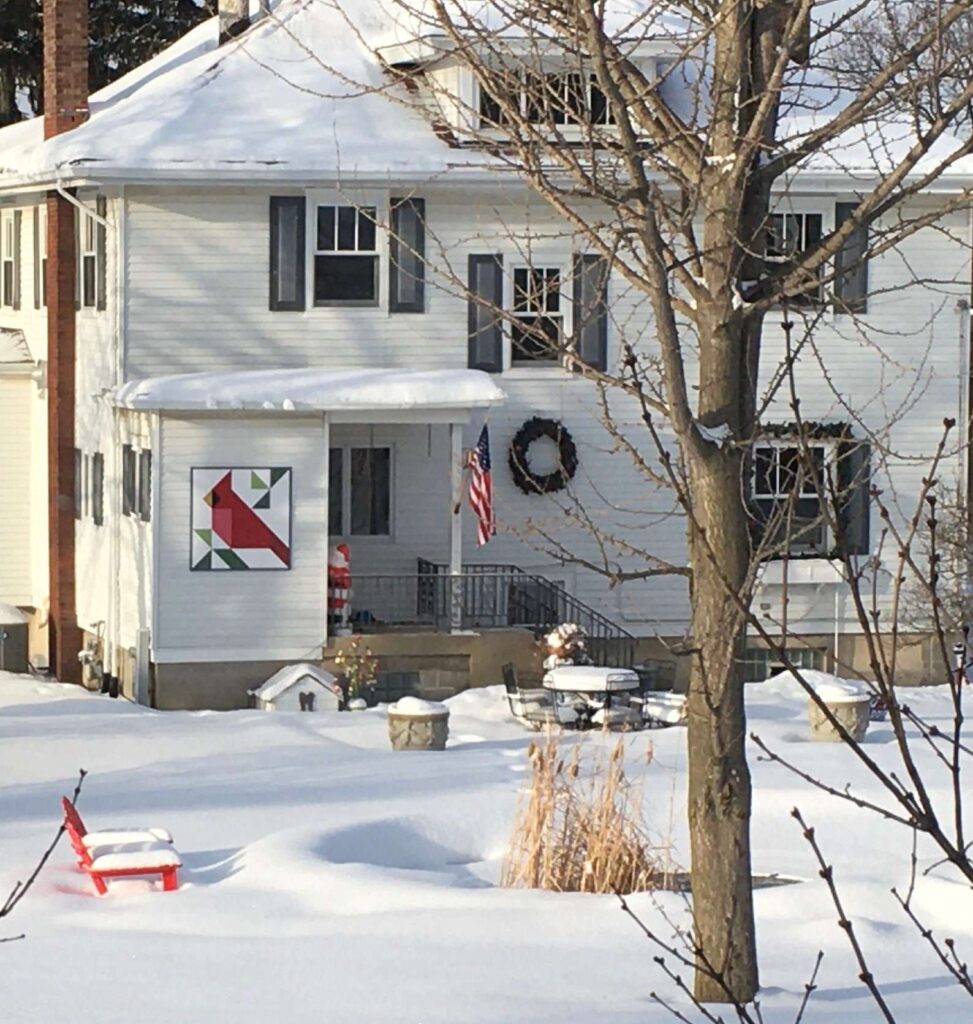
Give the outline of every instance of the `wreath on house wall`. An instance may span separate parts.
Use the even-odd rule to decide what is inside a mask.
[[[570,434],[560,421],[535,416],[523,424],[510,443],[508,463],[515,483],[525,494],[547,494],[562,490],[575,475],[578,463],[577,449]],[[544,474],[533,472],[530,467],[529,452],[530,446],[537,440],[546,437],[553,441],[558,448],[558,467],[551,472]]]

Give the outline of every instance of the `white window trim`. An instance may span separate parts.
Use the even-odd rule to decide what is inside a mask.
[[[39,308],[46,308],[47,304],[46,286],[47,274],[48,246],[48,215],[46,203],[40,203],[37,221],[37,228],[39,235],[37,248],[39,265],[37,277],[39,292],[36,297]]]
[[[364,543],[370,544],[374,543],[383,544],[394,543],[396,538],[396,446],[392,443],[369,443],[354,441],[343,443],[332,442],[328,445],[330,450],[338,449],[342,451],[341,506],[342,534],[329,534],[329,543],[344,542],[350,545]],[[350,532],[351,520],[351,449],[388,449],[389,453],[389,534],[354,534]]]
[[[834,466],[837,454],[837,449],[835,444],[823,439],[813,441],[806,444],[807,449],[820,449],[823,453],[823,468],[826,473]],[[754,444],[754,454],[759,449],[798,449],[802,447],[796,439],[781,438],[770,440],[762,440]],[[780,492],[768,493],[757,491],[756,462],[755,457],[753,463],[752,498],[768,500],[785,500],[791,497],[790,493],[785,494]],[[805,490],[803,486],[797,497],[802,498],[818,498],[817,489]]]
[[[16,290],[17,262],[16,241],[14,222],[14,213],[12,209],[0,211],[0,306],[9,309],[13,309]],[[8,262],[11,266],[11,294],[7,295],[3,286],[5,276],[5,269]]]
[[[513,363],[512,323],[508,317],[512,317],[514,301],[514,274],[517,269],[555,269],[560,273],[560,315],[562,327],[562,345],[566,345],[574,337],[572,259],[561,254],[546,253],[543,249],[529,254],[529,260],[520,251],[508,259],[505,255],[503,281],[503,306],[505,313],[503,324],[503,374],[531,376],[569,373],[569,379],[579,375],[570,373],[564,357],[552,360]]]
[[[334,310],[341,310],[343,315],[361,315],[373,317],[380,311],[388,315],[389,262],[388,245],[389,232],[388,217],[390,199],[388,191],[365,191],[311,190],[306,193],[305,264],[305,315],[318,316],[327,315]],[[375,249],[378,265],[378,284],[376,301],[371,303],[355,303],[343,304],[339,302],[322,305],[315,305],[314,293],[316,262],[317,210],[319,206],[339,206],[374,207],[376,212],[376,228]]]
[[[93,215],[93,211],[89,212],[86,206],[85,212],[77,211],[77,215],[81,218],[78,230],[78,264],[77,268],[78,284],[77,298],[80,312],[91,313],[99,313],[98,306],[98,296],[99,282],[102,271],[100,264],[98,245],[98,224]],[[84,269],[86,257],[93,257],[94,263],[94,272],[93,301],[89,303],[85,301],[84,288]],[[87,248],[87,236],[90,228],[92,247]]]
[[[835,208],[837,203],[844,201],[836,195],[820,200],[810,197],[781,197],[784,201],[771,207],[769,215],[821,215],[822,238],[835,230]],[[829,300],[828,290],[833,288],[833,282],[825,290],[824,298],[819,301],[808,304],[806,308],[813,311],[816,317],[822,313],[832,322],[838,314],[834,303]],[[834,267],[834,257],[823,265],[823,273],[828,273]],[[799,313],[803,306],[799,304],[790,304],[790,312]]]

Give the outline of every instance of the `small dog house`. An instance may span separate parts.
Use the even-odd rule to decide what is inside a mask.
[[[309,663],[300,663],[287,666],[276,673],[257,689],[248,691],[256,708],[269,711],[337,711],[343,696],[335,676],[316,665]]]

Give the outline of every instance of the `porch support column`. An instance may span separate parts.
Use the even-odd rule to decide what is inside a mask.
[[[450,632],[462,631],[463,619],[462,570],[462,531],[463,431],[462,424],[452,422],[449,427],[450,435],[451,505],[450,512],[450,548],[449,569],[451,581],[450,590]]]

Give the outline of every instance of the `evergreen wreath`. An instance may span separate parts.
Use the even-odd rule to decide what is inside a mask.
[[[578,463],[577,449],[570,434],[560,421],[535,416],[523,424],[510,443],[508,463],[515,483],[521,491],[527,494],[541,493],[546,494],[562,490],[575,475]],[[550,438],[558,446],[558,468],[547,474],[534,473],[530,470],[528,452],[532,443],[542,437]]]

